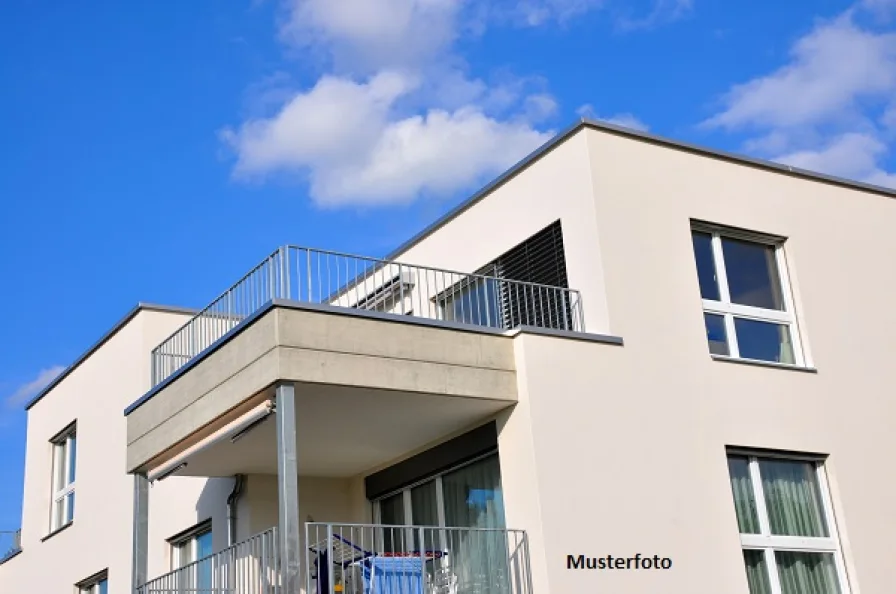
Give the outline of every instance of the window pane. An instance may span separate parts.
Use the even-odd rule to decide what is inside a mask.
[[[778,310],[784,310],[779,274],[775,258],[775,247],[767,245],[722,237],[723,254],[731,301],[738,304]]]
[[[67,505],[67,514],[65,519],[65,523],[71,522],[74,516],[75,502],[75,492],[71,492],[66,495]]]
[[[716,300],[720,300],[720,297],[711,243],[712,238],[710,234],[695,231],[691,233],[697,268],[699,285],[702,299]]]
[[[72,435],[68,441],[68,451],[69,471],[67,479],[67,483],[71,483],[75,481],[76,455],[76,436]]]
[[[442,480],[446,525],[453,527],[504,528],[504,514],[498,455],[494,455],[444,475]],[[458,592],[480,592],[484,594],[505,594],[506,590],[500,585],[506,585],[508,553],[503,535],[496,531],[477,530],[473,531],[453,531],[448,533],[447,544],[449,559],[453,559],[458,588]]]
[[[63,497],[54,501],[53,518],[51,529],[54,530],[62,526],[65,522],[65,498]]]
[[[54,444],[54,482],[53,487],[56,492],[65,486],[65,448],[63,444]]]
[[[177,567],[183,567],[195,561],[196,560],[193,555],[193,550],[192,541],[189,540],[177,545]]]
[[[386,525],[405,525],[404,511],[403,494],[399,494],[386,498],[380,501],[380,523]]]
[[[772,534],[777,535],[817,537],[829,537],[828,529],[825,521],[815,464],[810,462],[764,459],[759,461],[760,475]]]
[[[405,525],[405,520],[403,492],[380,501],[380,523],[388,526],[393,525]],[[408,539],[409,535],[409,530],[390,528],[383,528],[383,550],[387,552],[397,552],[406,550],[410,543]]]
[[[724,317],[720,315],[704,313],[704,317],[708,343],[710,352],[717,355],[730,355],[728,345]]]
[[[501,327],[502,323],[498,305],[500,298],[500,293],[496,280],[474,277],[461,286],[450,290],[443,301],[445,320],[492,327]]]
[[[776,551],[775,555],[781,584],[782,594],[840,594],[840,588],[832,553],[813,553],[782,551]]]
[[[494,455],[444,475],[442,479],[446,521],[447,527],[504,528],[503,498],[501,487],[499,459]]]
[[[760,533],[754,490],[749,470],[749,465],[747,457],[733,456],[728,456],[728,463],[729,473],[739,530],[741,533],[756,534]]]
[[[107,581],[108,580],[104,579],[98,583],[98,594],[108,594],[108,586]]]
[[[416,526],[439,526],[436,492],[436,481],[430,481],[411,490],[412,510],[412,523]],[[438,532],[433,530],[424,530],[424,537],[426,541],[422,549],[427,550],[438,550]],[[414,531],[414,544],[419,545],[419,531]]]
[[[744,550],[743,552],[749,589],[750,594],[771,594],[771,588],[763,551],[759,550]]]
[[[201,559],[213,555],[212,542],[212,532],[209,531],[196,536],[197,550],[197,559]]]
[[[793,347],[789,328],[785,325],[742,318],[735,318],[734,321],[740,357],[757,360],[790,364],[795,363]]]
[[[196,536],[196,557],[198,562],[196,568],[196,573],[197,581],[196,586],[199,591],[210,591],[212,586],[212,565],[213,559],[208,558],[213,554],[212,545],[212,532],[209,531]]]

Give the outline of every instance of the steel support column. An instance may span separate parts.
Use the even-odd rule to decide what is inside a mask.
[[[133,591],[136,593],[139,587],[144,585],[147,581],[148,529],[149,482],[145,474],[134,474],[133,524],[133,539],[132,582]]]
[[[280,560],[282,594],[298,594],[300,585],[300,528],[298,502],[298,472],[297,455],[295,389],[292,383],[278,384],[276,391],[277,454],[278,484]]]

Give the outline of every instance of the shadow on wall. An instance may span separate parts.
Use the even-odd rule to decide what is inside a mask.
[[[229,477],[207,479],[196,501],[195,509],[196,513],[196,524],[212,519],[212,535],[213,547],[216,552],[228,547],[228,533],[227,500],[234,487],[234,479]]]

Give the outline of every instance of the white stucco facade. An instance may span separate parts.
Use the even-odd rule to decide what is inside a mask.
[[[896,382],[893,296],[896,292],[896,194],[719,155],[610,127],[584,124],[393,256],[400,262],[456,271],[474,271],[556,221],[561,223],[568,286],[581,292],[586,333],[465,328],[395,317],[277,305],[128,414],[121,412],[150,389],[149,352],[190,315],[151,307],[139,311],[29,410],[21,554],[0,565],[0,591],[63,592],[86,577],[108,568],[110,593],[127,594],[131,586],[134,473],[168,464],[267,397],[278,381],[296,386],[299,521],[354,523],[375,521],[368,479],[491,422],[495,424],[506,526],[528,532],[533,592],[700,593],[750,594],[727,460],[731,451],[816,460],[823,466],[822,496],[838,566],[840,594],[884,594],[893,590],[889,566],[896,547],[888,535],[896,520],[890,511],[896,480],[884,470],[895,447],[896,406],[890,394]],[[769,364],[710,354],[691,231],[695,221],[774,238],[781,247],[789,312],[802,354],[798,365]],[[151,578],[171,569],[171,536],[211,519],[214,551],[227,546],[226,500],[237,473],[247,476],[236,510],[236,538],[246,538],[278,524],[277,436],[269,423],[238,440],[224,440],[191,457],[189,469],[150,487],[147,569]],[[77,503],[73,525],[49,537],[50,437],[75,420],[78,432]],[[648,571],[571,569],[568,556],[640,555],[670,558],[670,569]]]
[[[189,318],[188,314],[149,305],[132,312],[118,329],[28,410],[21,541],[22,552],[0,565],[0,592],[72,592],[76,583],[107,570],[109,593],[124,594],[131,591],[133,492],[133,477],[123,472],[126,428],[123,408],[149,388],[150,350]],[[210,479],[185,477],[157,484],[149,493],[154,512],[151,524],[150,571],[158,574],[170,570],[170,548],[165,540],[201,521],[214,517],[216,546],[226,547],[225,502],[233,481],[229,479]],[[53,534],[50,524],[52,459],[51,438],[75,421],[77,425],[74,517],[72,523]]]

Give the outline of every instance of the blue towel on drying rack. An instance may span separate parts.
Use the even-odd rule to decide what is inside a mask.
[[[419,557],[394,557],[374,556],[365,560],[362,565],[365,582],[365,594],[424,594],[424,560]]]

